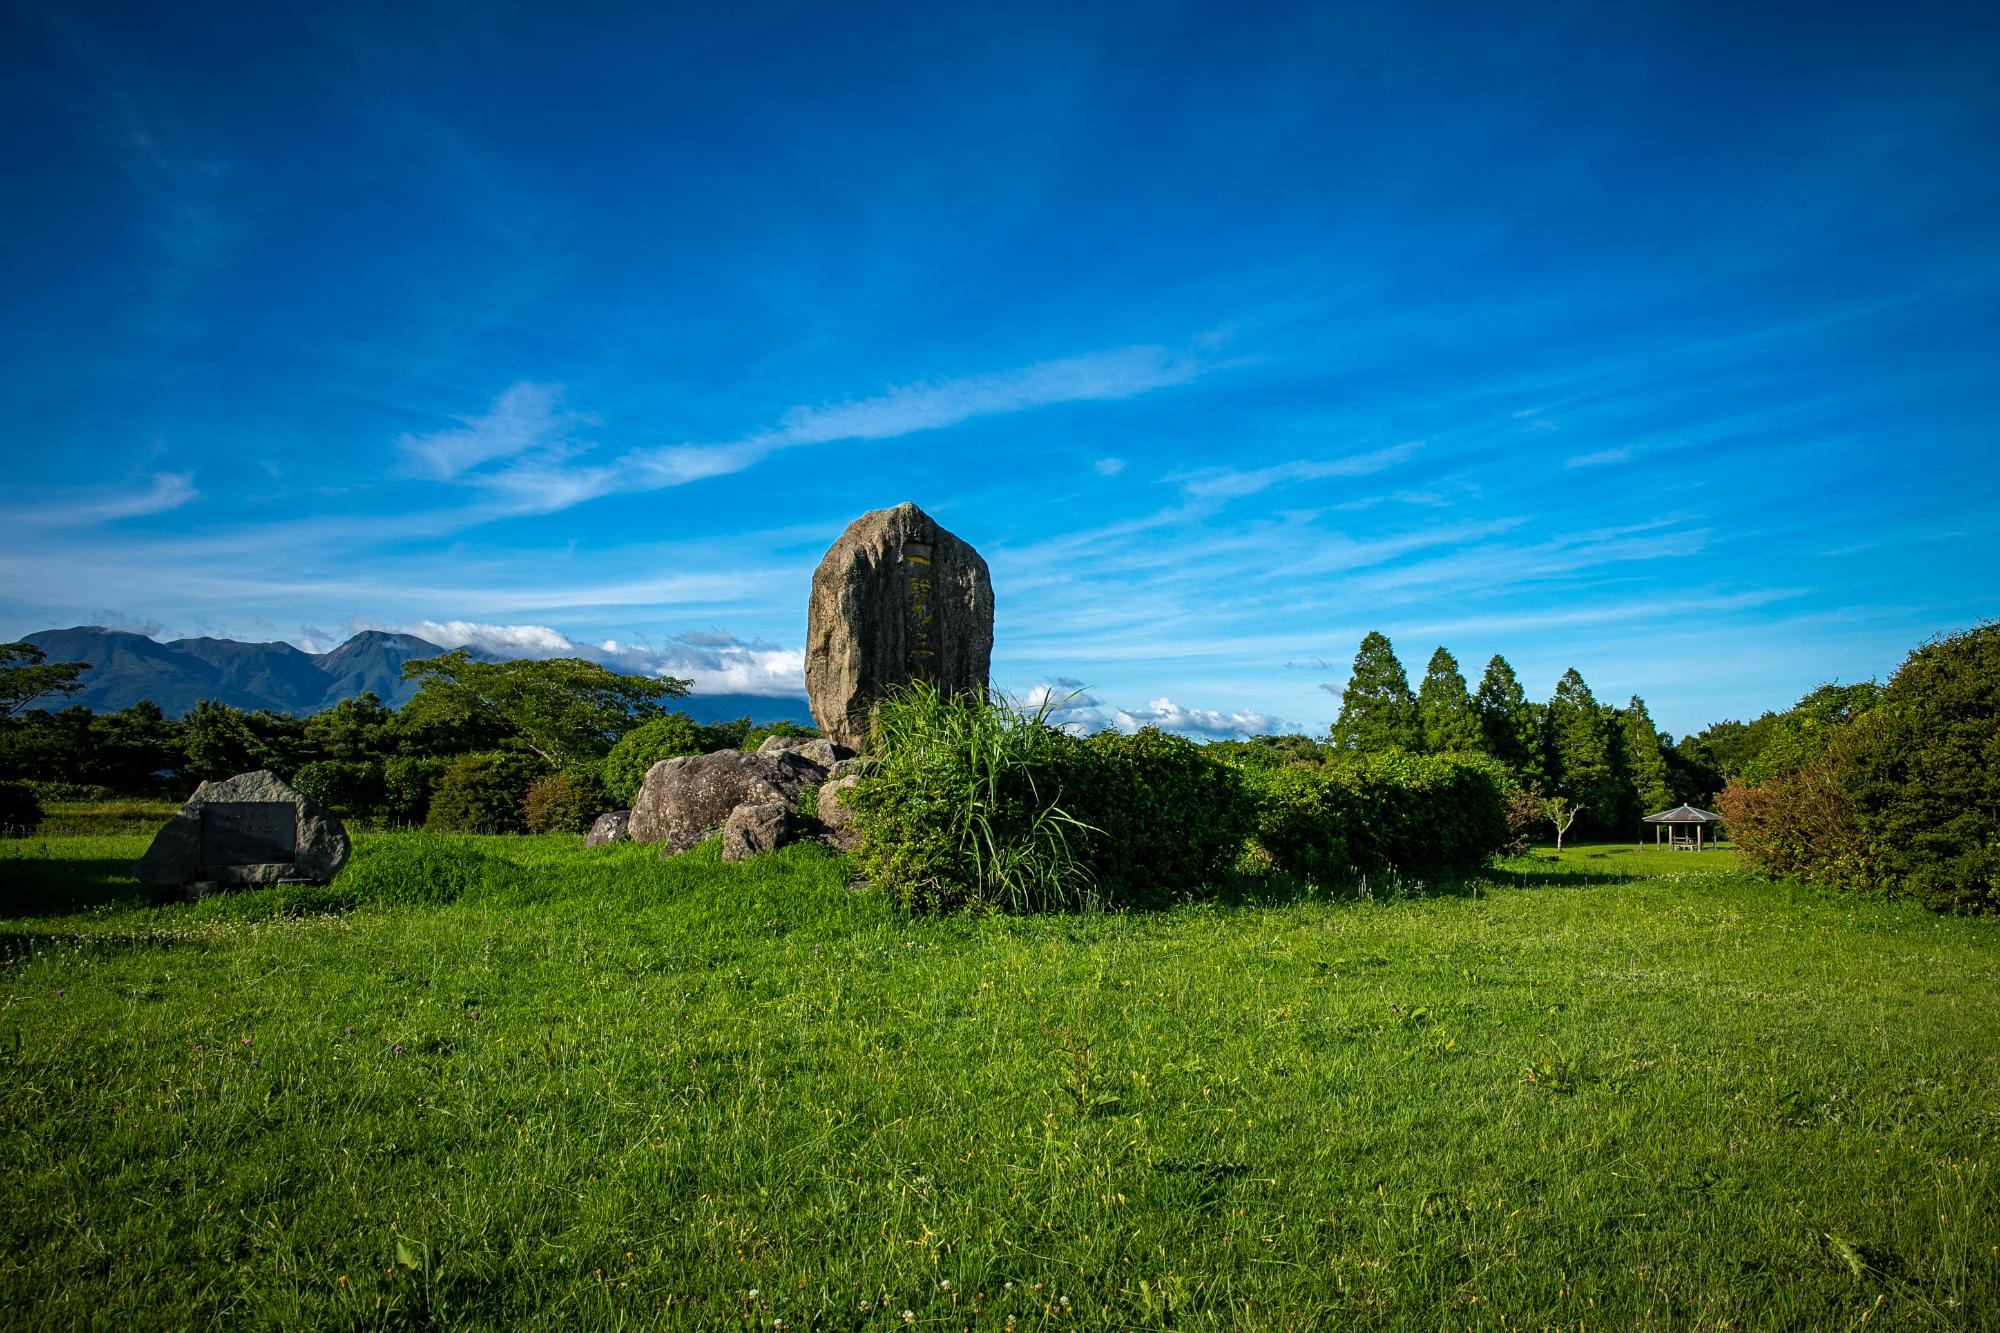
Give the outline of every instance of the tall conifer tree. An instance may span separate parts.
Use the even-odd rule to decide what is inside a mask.
[[[1417,712],[1423,749],[1431,753],[1472,752],[1482,749],[1482,731],[1458,663],[1446,648],[1439,646],[1433,653],[1417,695]]]
[[[1633,695],[1623,713],[1623,736],[1626,764],[1631,780],[1635,799],[1641,813],[1657,813],[1675,804],[1670,789],[1668,768],[1657,731],[1641,698]]]
[[[1415,703],[1405,671],[1386,636],[1372,630],[1361,640],[1349,682],[1343,692],[1341,712],[1332,730],[1332,743],[1341,748],[1365,753],[1397,748],[1415,750],[1419,742]]]
[[[1515,774],[1524,783],[1536,786],[1546,780],[1540,756],[1541,749],[1536,708],[1528,701],[1510,664],[1498,653],[1488,661],[1473,703],[1483,734],[1485,750]]]
[[[1625,789],[1614,767],[1610,721],[1578,671],[1572,668],[1564,673],[1548,706],[1544,731],[1551,779],[1559,792],[1585,807],[1582,821],[1604,831],[1616,829],[1626,807]]]

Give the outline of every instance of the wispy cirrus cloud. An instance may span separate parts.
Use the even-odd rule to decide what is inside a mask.
[[[1170,476],[1167,480],[1179,483],[1184,494],[1195,500],[1233,500],[1256,494],[1277,485],[1337,477],[1362,476],[1382,471],[1408,460],[1425,442],[1413,440],[1395,446],[1334,459],[1318,460],[1297,460],[1255,469],[1210,468]]]
[[[1155,345],[1144,345],[1045,361],[1002,371],[895,386],[876,396],[830,404],[792,407],[772,426],[723,441],[678,443],[636,449],[608,462],[587,464],[571,462],[590,447],[575,439],[575,427],[594,419],[560,409],[557,389],[524,381],[506,390],[486,413],[452,430],[402,438],[398,446],[422,474],[479,486],[497,495],[503,512],[553,512],[611,492],[668,488],[742,471],[783,450],[846,441],[873,441],[951,427],[971,420],[1065,404],[1120,400],[1190,381],[1208,369],[1208,362]]]
[[[1654,451],[1658,445],[1635,444],[1609,448],[1566,458],[1564,465],[1567,470],[1611,465],[1634,460]]]
[[[153,473],[141,488],[117,490],[102,489],[67,493],[61,498],[0,508],[0,515],[8,524],[24,528],[61,530],[88,527],[123,519],[153,515],[176,509],[199,497],[188,473]]]
[[[420,435],[404,434],[397,443],[411,472],[439,480],[453,480],[494,461],[534,457],[544,466],[583,447],[573,442],[571,432],[588,418],[561,408],[561,386],[521,380],[502,392],[483,415],[462,418],[460,427]]]

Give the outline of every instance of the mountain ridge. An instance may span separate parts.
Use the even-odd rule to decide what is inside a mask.
[[[150,698],[170,719],[182,716],[204,698],[246,710],[266,709],[292,715],[308,715],[370,690],[388,706],[398,708],[415,693],[416,685],[400,676],[404,661],[442,654],[450,650],[413,635],[371,629],[362,631],[324,653],[312,654],[285,642],[250,643],[206,636],[162,642],[141,634],[93,625],[35,631],[22,639],[43,650],[49,661],[85,661],[92,664],[75,695],[41,701],[44,710],[77,705],[110,712]],[[715,721],[750,715],[754,721],[812,721],[804,698],[734,694],[694,694],[674,701],[672,706],[698,721]],[[473,649],[475,657],[501,660]]]

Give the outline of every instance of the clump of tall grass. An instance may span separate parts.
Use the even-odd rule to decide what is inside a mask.
[[[1077,743],[1048,722],[1052,700],[1027,709],[997,694],[946,695],[925,681],[899,688],[879,704],[873,724],[870,765],[848,799],[862,835],[855,854],[862,871],[878,886],[909,906],[936,910],[976,904],[1011,912],[1094,910],[1105,906],[1087,852],[1095,830],[1071,814],[1065,804],[1065,783],[1077,770]]]

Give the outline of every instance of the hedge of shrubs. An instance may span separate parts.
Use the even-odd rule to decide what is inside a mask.
[[[1829,732],[1816,750],[1758,785],[1732,781],[1720,798],[1719,811],[1744,862],[1765,872],[1880,895],[1910,897],[1936,910],[1973,913],[2000,912],[2000,624],[1991,623],[1918,647],[1870,704]]]
[[[882,705],[871,764],[849,798],[861,837],[855,855],[871,880],[908,905],[935,909],[976,903],[1009,910],[1150,906],[1193,895],[1228,878],[1253,841],[1278,871],[1341,886],[1378,873],[1451,874],[1474,870],[1509,842],[1504,770],[1479,758],[1388,754],[1352,758],[1246,755],[1247,763],[1153,729],[1077,739],[1050,725],[1045,711],[1024,711],[998,700],[951,700],[921,686]]]
[[[1475,757],[1384,752],[1258,770],[1256,840],[1279,869],[1324,882],[1344,882],[1358,875],[1401,874],[1432,875],[1471,872],[1510,843],[1505,772],[1497,764]]]

